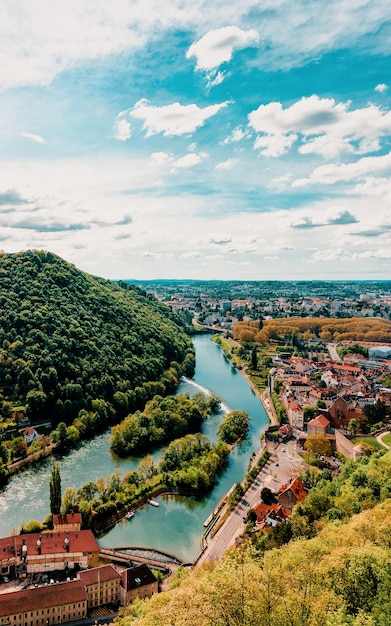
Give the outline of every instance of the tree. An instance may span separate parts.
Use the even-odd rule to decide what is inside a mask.
[[[309,435],[304,445],[304,448],[309,451],[319,455],[328,456],[331,454],[331,445],[328,439],[323,435]]]
[[[246,437],[248,431],[250,419],[249,415],[245,412],[236,410],[229,412],[217,428],[217,433],[221,440],[229,444],[232,444],[236,442],[243,441]]]
[[[251,356],[251,360],[252,368],[255,370],[257,370],[258,366],[258,362],[257,351],[256,347],[254,346],[252,350]]]
[[[59,514],[61,509],[61,480],[59,464],[58,463],[54,463],[52,468],[49,486],[50,488],[50,510],[52,515]]]
[[[265,487],[261,489],[261,501],[267,505],[270,505],[276,502],[276,498],[274,493],[269,489],[269,488]]]

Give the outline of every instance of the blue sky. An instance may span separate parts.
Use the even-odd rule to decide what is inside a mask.
[[[31,248],[51,250],[85,271],[108,278],[279,279],[391,279],[391,11],[388,0],[244,0],[240,2],[167,0],[0,0],[0,249],[10,253]]]

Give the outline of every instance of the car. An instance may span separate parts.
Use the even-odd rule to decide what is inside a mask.
[[[2,582],[7,583],[9,582],[9,578],[7,576],[3,576],[2,578]]]

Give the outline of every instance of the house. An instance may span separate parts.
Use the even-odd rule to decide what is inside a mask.
[[[303,429],[304,423],[304,413],[303,409],[300,405],[295,398],[291,397],[287,400],[287,412],[289,423],[295,428]]]
[[[258,530],[265,527],[273,527],[287,520],[291,514],[291,510],[288,509],[279,504],[275,503],[269,505],[262,503],[260,503],[254,507],[254,510],[257,515],[256,526]]]
[[[81,620],[87,618],[87,596],[84,583],[80,580],[75,580],[12,592],[0,594],[0,623],[15,626],[51,626],[75,620]]]
[[[29,444],[36,440],[40,438],[41,436],[36,430],[35,428],[31,427],[27,427],[23,429],[22,434],[27,444],[28,443]]]
[[[278,495],[278,503],[286,509],[292,510],[295,505],[299,502],[304,501],[307,495],[307,490],[301,480],[297,476],[289,486],[282,486]]]
[[[330,426],[330,422],[324,414],[319,414],[307,423],[307,431],[309,435],[325,435],[329,430]]]
[[[55,532],[78,531],[81,529],[81,525],[82,519],[81,514],[77,511],[73,511],[66,514],[53,514],[53,524]]]
[[[137,598],[141,599],[148,598],[158,592],[158,582],[150,569],[147,565],[142,564],[121,572],[122,583],[121,592],[121,604],[125,606]]]
[[[120,602],[121,583],[122,579],[120,574],[112,564],[90,569],[79,572],[78,577],[83,583],[86,589],[88,610],[104,605],[111,604],[117,606]]]

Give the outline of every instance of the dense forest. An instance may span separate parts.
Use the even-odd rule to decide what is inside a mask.
[[[332,341],[336,342],[347,341],[380,342],[391,342],[391,321],[384,319],[368,318],[277,318],[276,319],[247,322],[239,322],[234,325],[232,330],[234,338],[242,342],[255,342],[265,344],[272,340],[279,341],[296,336],[307,341],[319,339],[325,342]]]
[[[53,440],[64,448],[124,418],[128,413],[144,406],[146,401],[158,393],[164,395],[173,391],[181,374],[193,375],[195,360],[194,351],[191,341],[167,307],[138,288],[126,283],[116,283],[87,274],[53,254],[43,251],[30,251],[21,253],[0,255],[0,423],[3,436],[18,427],[17,417],[28,418],[31,423],[47,421],[54,427],[61,425]]]
[[[137,602],[124,609],[121,617],[116,620],[117,626],[186,626],[288,626],[389,626],[391,613],[390,587],[391,583],[391,452],[380,451],[373,454],[371,458],[364,457],[356,462],[347,460],[338,479],[333,479],[326,471],[312,478],[315,482],[306,500],[295,508],[290,522],[262,532],[244,535],[239,546],[230,549],[219,562],[207,563],[191,573],[182,570],[172,582],[170,591],[154,596],[149,600]]]

